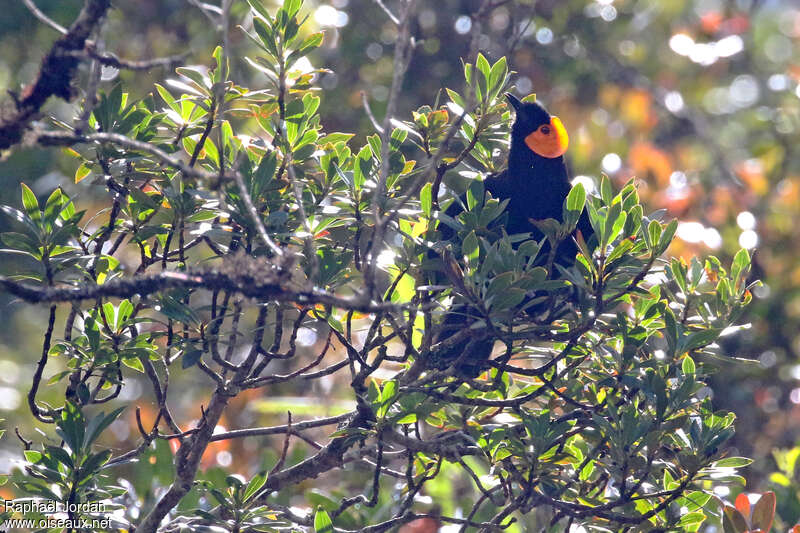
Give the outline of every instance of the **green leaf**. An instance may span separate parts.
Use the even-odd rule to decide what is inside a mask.
[[[692,358],[688,355],[683,358],[682,364],[682,371],[684,375],[691,375],[695,374],[696,369],[695,364]]]
[[[470,63],[464,63],[464,74],[465,80],[468,86],[471,86],[473,83],[473,65]]]
[[[617,244],[607,258],[607,263],[611,263],[618,259],[624,255],[628,252],[634,247],[634,243],[628,239],[624,239]]]
[[[357,191],[361,189],[365,181],[371,172],[373,164],[372,153],[369,143],[361,148],[358,154],[353,168],[354,174],[354,186]]]
[[[686,294],[688,291],[688,287],[686,277],[686,268],[684,264],[678,258],[672,258],[670,266],[670,270],[678,285],[683,293]]]
[[[601,198],[606,206],[611,206],[613,199],[613,193],[611,183],[607,175],[603,174],[601,177],[601,181],[600,188]]]
[[[228,73],[224,71],[225,67],[223,63],[224,59],[223,52],[223,48],[224,47],[217,45],[212,53],[212,56],[215,60],[216,65],[213,69],[212,76],[214,76],[211,80],[218,81],[223,80]]]
[[[503,56],[491,67],[488,84],[488,91],[493,98],[499,92],[506,77],[507,71],[507,61],[505,56]]]
[[[101,309],[103,314],[103,318],[105,319],[105,323],[112,327],[115,323],[115,316],[116,310],[112,302],[107,302],[102,305]]]
[[[678,225],[678,221],[673,219],[663,228],[663,232],[660,237],[658,244],[656,253],[659,255],[665,252],[671,243],[674,236],[676,232]],[[653,242],[655,243],[655,239]]]
[[[490,78],[491,68],[489,63],[483,54],[479,52],[477,56],[476,65],[477,69],[482,73],[487,82]]]
[[[682,341],[682,351],[688,351],[703,347],[715,341],[720,335],[722,330],[719,328],[710,328],[710,329],[692,332]]]
[[[112,454],[111,450],[106,449],[94,454],[90,455],[80,468],[80,474],[79,478],[82,480],[86,479],[96,474],[109,459],[111,458]]]
[[[57,422],[57,432],[73,452],[78,452],[81,448],[84,441],[85,427],[86,421],[78,405],[68,401],[65,404],[61,413],[61,417]]]
[[[7,232],[0,235],[0,240],[8,247],[13,250],[24,252],[40,260],[41,256],[39,243],[35,242],[27,235],[15,232]]]
[[[396,151],[400,149],[402,144],[407,137],[408,131],[402,128],[395,128],[392,132],[390,138],[390,147],[392,151]]]
[[[122,363],[126,366],[141,373],[145,373],[145,369],[142,363],[138,357],[122,357]]]
[[[88,176],[91,172],[91,164],[84,161],[77,169],[74,176],[74,183],[78,183]]]
[[[278,54],[275,42],[275,35],[271,27],[260,18],[253,18],[253,26],[265,50],[270,52],[277,57]]]
[[[21,182],[22,194],[22,202],[25,210],[29,218],[34,221],[39,221],[41,218],[41,214],[36,196],[30,188],[25,184]]]
[[[302,4],[302,0],[285,0],[284,3],[283,8],[286,12],[289,17],[294,17],[299,10]]]
[[[265,471],[256,475],[252,478],[248,484],[246,489],[243,495],[243,501],[246,503],[263,487],[267,480],[268,475]]]
[[[462,253],[467,259],[469,263],[477,262],[480,250],[478,239],[474,231],[471,231],[464,239],[462,243]]]
[[[191,324],[199,324],[199,318],[193,309],[170,295],[163,295],[160,300],[157,310],[158,310],[167,317],[179,322],[183,322]]]
[[[668,306],[663,306],[662,308],[665,325],[665,331],[663,332],[672,353],[674,354],[677,346],[678,338],[677,323],[673,312]],[[653,306],[652,310],[657,306]]]
[[[792,480],[784,474],[780,472],[772,472],[769,477],[769,481],[776,484],[787,488],[791,486]]]
[[[653,219],[649,224],[647,230],[646,242],[649,248],[654,250],[655,255],[660,255],[656,250],[658,249],[659,241],[662,232],[662,228],[661,223]]]
[[[320,507],[318,507],[314,519],[314,527],[315,533],[334,533],[333,524],[327,512]]]
[[[731,268],[731,277],[734,283],[734,287],[739,287],[743,274],[748,271],[751,261],[749,253],[746,249],[740,249],[735,256]]]
[[[496,295],[496,296],[492,301],[491,309],[497,311],[514,307],[520,304],[525,298],[527,291],[515,287],[511,287]]]
[[[200,210],[185,219],[188,222],[200,222],[212,220],[219,216],[219,213],[211,210]]]
[[[332,144],[334,145],[340,142],[347,142],[356,135],[349,133],[336,132],[332,132],[324,135],[318,139],[318,143],[322,146],[328,144]]]
[[[517,248],[517,253],[531,259],[536,258],[540,250],[539,243],[532,239],[524,242]]]
[[[118,408],[106,415],[102,412],[90,420],[87,425],[86,434],[84,440],[84,447],[90,446],[109,425],[114,422],[126,407],[126,405]]]
[[[473,180],[468,187],[466,195],[467,205],[468,210],[473,210],[479,203],[483,201],[484,197],[484,187],[482,181],[478,180]]]
[[[23,452],[26,460],[31,463],[36,464],[40,462],[43,458],[43,453],[35,450],[24,450]]]
[[[448,88],[445,89],[452,102],[458,106],[463,109],[465,107],[465,103],[463,99],[460,94],[453,90]]]
[[[668,468],[664,469],[662,485],[664,489],[668,491],[673,489],[679,485],[674,479],[670,472]]]
[[[379,406],[375,413],[378,418],[384,418],[388,412],[397,395],[397,381],[391,380],[384,384],[383,388],[381,389],[379,398],[378,400]]]
[[[381,139],[379,135],[375,134],[376,135],[371,135],[367,137],[367,140],[373,155],[376,159],[380,159],[382,148],[382,144]]]
[[[157,91],[166,104],[174,111],[180,114],[180,105],[167,89],[161,85],[156,83],[155,86]]]
[[[57,495],[43,484],[41,483],[25,481],[15,482],[19,488],[28,493],[40,496],[47,500],[54,501],[61,501],[60,497]]]
[[[45,451],[48,455],[62,464],[68,468],[73,468],[74,464],[69,454],[62,448],[54,446],[46,446]]]
[[[422,188],[420,192],[420,200],[421,208],[426,217],[430,217],[432,208],[432,183],[426,183]]]
[[[581,183],[578,183],[571,188],[566,200],[566,207],[568,211],[576,212],[580,213],[584,208],[586,197],[585,189]]]
[[[176,72],[194,82],[197,86],[196,88],[204,92],[208,90],[211,84],[209,79],[204,76],[201,72],[193,68],[187,67],[177,67]]]
[[[210,138],[206,138],[201,150],[201,158],[203,153],[208,158],[219,166],[220,162],[220,154],[218,149],[215,143]]]
[[[715,468],[739,468],[750,465],[753,461],[752,459],[744,457],[729,457],[714,462],[712,466]]]
[[[44,219],[49,228],[53,224],[58,217],[62,206],[67,201],[60,188],[56,188],[47,199],[44,210]]]
[[[693,513],[688,513],[682,516],[677,525],[685,527],[702,523],[706,517],[703,512],[691,512]]]
[[[286,63],[289,68],[299,59],[303,57],[313,50],[321,45],[323,41],[324,35],[321,31],[313,34],[307,38],[294,50],[287,56]]]
[[[246,0],[251,7],[256,12],[267,21],[272,21],[272,18],[269,13],[265,6],[263,5],[262,0]]]

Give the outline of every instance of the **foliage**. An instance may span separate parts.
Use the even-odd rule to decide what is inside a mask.
[[[67,193],[57,188],[42,205],[28,186],[22,184],[22,209],[2,207],[16,230],[0,236],[7,250],[26,258],[26,270],[2,279],[4,289],[28,302],[50,304],[41,355],[29,394],[29,407],[66,445],[26,449],[27,471],[15,475],[16,488],[43,498],[114,502],[126,509],[124,527],[144,531],[208,528],[275,531],[285,528],[385,531],[425,517],[480,530],[562,530],[579,525],[589,530],[698,530],[706,519],[714,484],[744,482],[736,472],[750,460],[726,455],[726,443],[733,435],[734,414],[715,409],[705,391],[718,338],[733,331],[751,298],[750,253],[741,249],[726,268],[716,257],[663,260],[679,225],[644,209],[635,182],[623,183],[618,192],[606,176],[599,181],[597,197],[576,184],[565,203],[563,223],[550,219],[538,224],[553,243],[568,238],[585,208],[600,244],[594,254],[582,242],[575,266],[565,270],[539,254],[543,243],[497,231],[504,204],[483,194],[482,178],[503,166],[511,113],[498,96],[511,86],[507,59],[491,62],[481,53],[463,63],[464,86],[419,108],[403,121],[389,117],[370,134],[327,131],[319,114],[323,106],[337,106],[314,86],[323,70],[301,68],[301,60],[324,42],[320,33],[304,34],[302,1],[288,0],[274,12],[251,0],[252,27],[243,33],[260,51],[245,62],[266,76],[268,87],[254,91],[233,80],[233,59],[222,46],[213,49],[209,67],[185,66],[139,101],[117,84],[84,98],[74,117],[30,132],[39,145],[62,145],[75,159],[75,183],[107,193],[102,212],[78,211]],[[344,414],[265,427],[223,428],[219,422],[237,399],[257,389],[267,396],[287,386],[320,403],[321,384],[334,381],[349,404]],[[465,381],[435,359],[451,338],[433,345],[438,326],[454,297],[474,302],[484,316],[458,335],[498,340],[488,373]],[[137,409],[138,442],[119,454],[91,448],[122,410],[90,416],[95,404],[125,400],[124,392],[140,381],[152,388],[149,430]],[[247,463],[250,476],[221,475],[202,462],[215,443],[282,434],[280,453]],[[172,443],[171,469],[133,491],[106,485],[104,472],[152,460],[164,467],[165,442]],[[194,380],[199,406],[181,418],[170,409],[178,375]],[[442,487],[458,476],[470,480],[471,508],[441,497]],[[43,370],[64,360],[48,383],[59,389],[57,404],[38,400]],[[452,260],[455,277],[448,285],[429,285],[429,271],[442,268],[442,259]],[[466,189],[464,213],[453,219],[442,208]],[[408,59],[398,52],[394,88],[399,90]],[[409,8],[398,19],[398,51],[408,26]],[[442,223],[457,231],[455,243],[439,242]],[[305,352],[297,346],[310,331],[317,338]],[[58,314],[66,312],[62,337],[55,330]],[[425,503],[427,494],[437,495],[438,510]],[[532,318],[525,309],[545,304]],[[350,476],[350,462],[363,474]]]
[[[24,476],[20,472],[11,478],[17,487],[34,498],[49,502],[60,502],[73,523],[87,522],[93,518],[101,520],[108,517],[108,513],[121,508],[120,504],[114,504],[111,500],[125,493],[125,488],[111,485],[105,472],[113,452],[109,448],[92,453],[92,447],[99,436],[118,416],[125,407],[118,408],[107,415],[102,412],[90,419],[86,419],[78,406],[68,401],[64,405],[59,418],[55,423],[55,432],[61,440],[61,446],[43,445],[41,451],[26,446],[24,454],[27,465]],[[46,515],[34,509],[26,518],[43,519]],[[98,502],[105,502],[103,513],[96,512],[92,506]],[[10,518],[12,513],[3,513],[2,519]]]
[[[798,509],[800,509],[800,495],[797,483],[794,481],[797,469],[797,460],[800,455],[800,447],[795,446],[785,449],[776,449],[772,451],[774,463],[777,469],[770,474],[768,480],[768,485],[774,493],[777,501],[776,505],[777,513],[775,524],[777,530],[786,529],[792,523],[782,517],[792,517],[799,516]],[[800,526],[794,526],[799,532]]]
[[[761,495],[755,505],[751,506],[747,493],[742,493],[736,498],[735,506],[723,505],[723,517],[724,531],[732,533],[759,532],[769,532],[772,527],[773,518],[775,513],[775,494],[770,491]]]

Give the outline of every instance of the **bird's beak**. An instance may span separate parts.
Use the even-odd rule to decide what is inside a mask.
[[[556,158],[563,155],[567,150],[569,142],[567,131],[560,119],[556,116],[552,116],[550,121],[549,128],[541,127],[530,134],[525,138],[525,142],[529,149],[538,155],[547,158]]]
[[[522,103],[516,96],[508,92],[505,95],[507,99],[516,112],[519,113],[521,109]]]

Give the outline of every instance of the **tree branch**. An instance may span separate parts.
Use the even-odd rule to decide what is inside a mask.
[[[25,89],[21,97],[16,104],[16,111],[8,117],[0,119],[0,149],[8,148],[20,142],[24,132],[51,95],[68,101],[73,97],[72,80],[80,59],[70,56],[71,52],[83,49],[90,35],[110,7],[110,0],[86,0],[81,11],[67,32],[55,42],[44,59],[36,81]]]
[[[376,303],[358,299],[339,297],[325,291],[289,288],[285,272],[229,273],[216,270],[182,272],[165,271],[157,274],[136,276],[107,282],[103,284],[86,283],[74,286],[42,287],[19,282],[0,275],[0,288],[29,303],[42,303],[69,302],[89,300],[105,297],[130,298],[136,295],[145,296],[168,289],[177,288],[194,288],[231,291],[250,298],[298,303],[304,305],[322,304],[364,312],[399,310],[403,306],[387,303]]]
[[[61,34],[65,34],[69,31],[62,26],[45,15],[36,5],[32,0],[22,0],[25,5],[34,16],[42,22],[56,31]]]

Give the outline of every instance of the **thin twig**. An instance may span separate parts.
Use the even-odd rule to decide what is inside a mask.
[[[287,418],[286,431],[284,435],[284,439],[282,451],[280,456],[278,460],[274,466],[270,471],[270,475],[275,473],[282,469],[286,459],[289,447],[290,439],[292,432],[292,419],[291,412],[287,410]]]
[[[219,26],[219,21],[211,14],[218,15],[222,15],[222,11],[220,7],[204,2],[197,0],[187,0],[189,4],[190,4],[200,9],[203,14],[212,22],[214,26]]]
[[[48,17],[40,10],[38,8],[32,0],[23,0],[23,2],[32,14],[42,22],[56,31],[62,34],[67,34],[67,29],[62,26]]]
[[[263,436],[280,434],[284,434],[291,430],[294,432],[303,431],[309,429],[339,424],[348,420],[355,416],[355,412],[349,412],[343,414],[325,418],[294,423],[290,426],[286,425],[235,430],[214,434],[211,438],[210,442],[257,436]]]
[[[401,23],[399,18],[384,4],[383,0],[374,0],[375,4],[379,6],[394,24],[399,26]]]
[[[393,73],[381,135],[381,159],[377,183],[372,200],[372,206],[375,228],[367,250],[367,262],[364,277],[368,296],[372,297],[375,289],[375,275],[377,263],[375,249],[383,245],[383,241],[386,229],[386,221],[382,214],[381,207],[386,196],[386,185],[389,175],[389,162],[392,126],[393,117],[396,111],[397,102],[415,43],[410,30],[412,17],[416,7],[416,0],[404,0],[401,4],[402,13],[399,22],[398,36],[396,41],[393,62]]]
[[[136,71],[149,70],[156,67],[165,67],[169,68],[184,61],[191,53],[187,52],[161,58],[156,58],[145,60],[128,60],[119,58],[116,54],[109,52],[104,53],[87,46],[86,51],[80,51],[72,52],[68,55],[82,59],[93,59],[106,66],[122,69]]]
[[[368,118],[373,126],[377,132],[383,134],[384,130],[373,113],[368,100],[367,96],[366,91],[361,91],[361,95],[362,103]]]
[[[263,222],[255,206],[244,182],[243,178],[239,172],[234,172],[233,176],[251,219],[254,223],[260,237],[265,244],[275,255],[280,257],[284,256],[284,251],[274,243],[267,232]]]
[[[193,168],[178,158],[170,155],[156,146],[150,143],[136,140],[117,133],[100,132],[81,134],[65,131],[36,131],[36,142],[44,146],[70,146],[83,143],[112,143],[131,150],[140,151],[152,155],[162,163],[179,170],[188,176],[205,180],[214,181],[219,179],[219,174]],[[235,178],[235,176],[225,175],[226,179]]]

